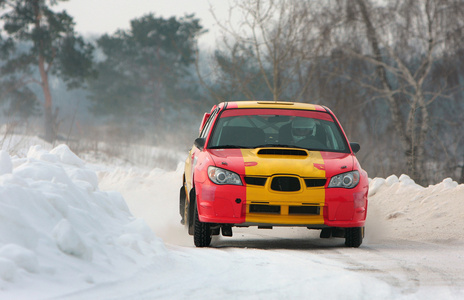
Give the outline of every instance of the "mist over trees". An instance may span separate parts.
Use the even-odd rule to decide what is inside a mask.
[[[223,26],[225,33],[223,43],[210,60],[215,67],[213,94],[217,99],[228,98],[220,91],[227,91],[228,82],[235,87],[235,95],[250,99],[256,98],[256,92],[273,99],[289,99],[326,105],[336,112],[351,139],[358,140],[365,147],[359,155],[370,173],[386,176],[392,173],[407,173],[419,183],[426,184],[453,173],[464,180],[462,168],[464,135],[462,131],[463,113],[463,73],[462,69],[463,57],[464,2],[460,0],[438,1],[389,1],[383,2],[363,0],[349,1],[236,1],[233,9],[243,16],[243,24],[232,31],[226,21]],[[254,88],[260,80],[267,91]]]
[[[463,49],[464,6],[462,1],[406,1],[388,2],[385,7],[374,8],[367,0],[356,0],[356,5],[344,5],[340,8],[345,12],[349,10],[344,27],[349,38],[341,42],[347,56],[363,60],[375,71],[375,77],[357,76],[361,86],[372,91],[377,97],[385,100],[389,107],[392,124],[395,130],[395,136],[400,143],[406,159],[409,174],[419,182],[426,183],[428,173],[427,142],[432,142],[429,133],[435,126],[432,114],[436,107],[432,104],[446,103],[453,99],[454,94],[463,89],[449,82],[452,70],[441,70],[442,74],[435,74],[435,78],[443,76],[440,80],[433,81],[433,73],[438,71],[434,68],[443,58],[444,53],[456,55],[456,49]],[[359,42],[369,47],[360,48]],[[361,40],[358,32],[364,33]]]
[[[56,76],[65,82],[69,89],[83,86],[83,80],[93,74],[92,65],[92,59],[93,47],[74,32],[74,24],[72,18],[65,12],[54,12],[50,7],[56,4],[58,0],[0,0],[1,13],[0,17],[3,27],[1,33],[0,48],[2,56],[1,75],[2,99],[10,100],[10,113],[18,109],[22,115],[33,114],[38,102],[42,102],[44,117],[44,129],[43,136],[45,140],[51,142],[57,137],[57,112],[53,108],[53,101],[50,89],[50,75]],[[44,101],[39,101],[39,95],[29,88],[33,83],[41,87],[41,95]]]
[[[203,31],[198,19],[192,15],[177,19],[173,17],[168,19],[156,18],[152,13],[137,19],[132,20],[128,30],[120,30],[112,35],[104,35],[96,41],[98,49],[102,50],[103,60],[97,63],[98,78],[90,83],[89,91],[92,104],[91,111],[98,116],[109,116],[111,120],[116,120],[120,124],[131,124],[130,130],[147,131],[151,137],[156,136],[152,129],[162,127],[174,118],[180,117],[177,112],[182,111],[188,104],[192,105],[202,97],[197,90],[199,85],[193,78],[194,71],[192,67],[195,60],[196,40]],[[188,110],[183,112],[188,115]]]
[[[215,19],[224,34],[210,54],[197,47],[197,40],[206,30],[195,16],[163,18],[148,14],[132,20],[128,29],[94,38],[91,44],[73,32],[74,21],[66,12],[56,13],[49,6],[57,1],[32,0],[22,1],[0,1],[0,14],[3,21],[0,38],[0,103],[5,115],[15,114],[24,120],[38,114],[44,114],[48,123],[56,125],[58,116],[47,102],[47,86],[51,95],[54,91],[50,81],[58,81],[60,86],[79,87],[95,122],[87,122],[87,128],[74,139],[96,138],[121,142],[123,135],[128,143],[177,144],[186,149],[194,139],[203,112],[219,101],[260,99],[309,102],[329,106],[339,118],[350,140],[360,142],[362,147],[357,156],[371,177],[406,173],[423,185],[449,177],[464,182],[464,10],[464,2],[460,0],[404,0],[382,1],[365,0],[323,1],[253,0],[231,2],[231,20]],[[39,89],[30,87],[29,83],[38,83]],[[92,77],[94,69],[99,76]]]
[[[243,99],[267,99],[271,100],[290,99],[294,101],[300,101],[309,90],[308,89],[315,75],[314,62],[318,56],[323,55],[323,44],[324,36],[319,34],[320,29],[317,25],[317,21],[310,12],[310,3],[297,1],[266,1],[237,1],[232,11],[243,16],[243,24],[238,28],[231,27],[226,20],[215,19],[224,31],[222,43],[214,55],[214,62],[217,68],[215,83],[221,87],[216,89],[218,93],[212,93],[218,100],[230,98],[231,94],[239,96],[241,94]],[[241,33],[248,32],[247,36]]]

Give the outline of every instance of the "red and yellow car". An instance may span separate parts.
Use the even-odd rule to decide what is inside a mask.
[[[200,129],[200,135],[195,141],[186,161],[182,187],[180,191],[180,215],[197,247],[210,246],[212,235],[232,236],[232,227],[257,226],[262,229],[277,226],[306,227],[310,229],[321,229],[321,238],[336,237],[345,238],[345,246],[358,248],[362,242],[368,202],[368,178],[355,156],[360,147],[358,143],[350,143],[336,117],[327,107],[303,103],[263,101],[240,101],[236,102],[225,102],[213,107],[210,113],[205,113]]]

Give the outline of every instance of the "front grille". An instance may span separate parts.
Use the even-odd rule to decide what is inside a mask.
[[[291,192],[298,191],[301,189],[300,181],[299,179],[295,177],[280,176],[278,177],[274,177],[271,184],[271,189],[275,191]]]
[[[326,179],[324,178],[319,179],[315,178],[317,179],[304,179],[305,183],[307,187],[320,187],[325,186],[326,182]]]
[[[258,151],[258,155],[277,155],[296,156],[308,156],[308,154],[307,152],[303,150],[287,149],[279,149],[272,148],[268,149],[262,149]]]
[[[254,177],[246,176],[245,179],[246,184],[251,185],[264,186],[266,182],[267,178],[259,177]]]
[[[251,204],[249,208],[249,212],[252,213],[269,213],[280,214],[281,208],[280,206],[272,205],[264,205],[258,204],[260,205],[255,204]]]
[[[289,209],[289,214],[296,214],[315,215],[319,215],[320,213],[320,207],[316,206],[290,206]]]

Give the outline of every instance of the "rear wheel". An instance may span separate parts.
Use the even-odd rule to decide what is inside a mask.
[[[345,231],[345,245],[348,247],[352,247],[356,248],[360,246],[362,244],[363,236],[363,227],[355,227],[353,228],[346,228]]]
[[[197,206],[195,204],[194,229],[194,243],[196,247],[207,247],[210,245],[212,237],[211,238],[212,233],[211,231],[210,224],[208,223],[201,222],[199,219]]]

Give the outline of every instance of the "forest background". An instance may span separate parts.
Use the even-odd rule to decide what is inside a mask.
[[[2,144],[13,134],[36,135],[51,143],[67,143],[75,153],[90,151],[131,159],[144,155],[129,156],[135,145],[155,145],[187,152],[197,134],[202,114],[219,102],[252,99],[308,102],[327,106],[337,115],[350,140],[362,144],[358,158],[371,177],[385,177],[391,174],[409,174],[416,182],[425,185],[437,182],[448,176],[464,184],[464,0],[405,0],[383,1],[360,0],[294,1],[251,0],[231,2],[230,19],[215,19],[222,33],[213,50],[198,48],[198,38],[208,30],[195,15],[167,18],[157,17],[155,11],[133,19],[129,28],[98,36],[81,36],[74,30],[75,22],[67,12],[56,9],[57,0],[0,0],[0,99]],[[168,161],[164,167],[176,167],[177,161]],[[133,161],[146,164],[151,162]]]

